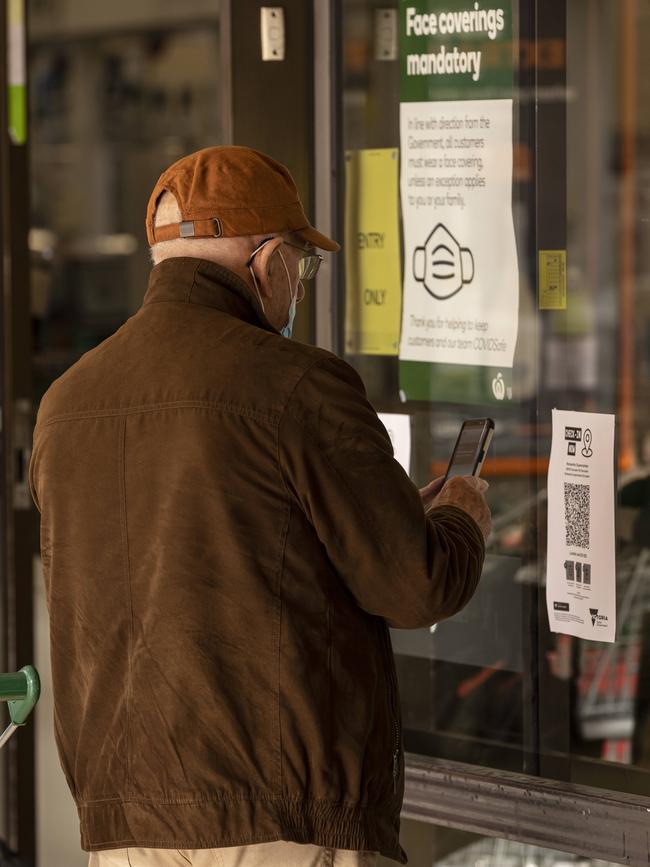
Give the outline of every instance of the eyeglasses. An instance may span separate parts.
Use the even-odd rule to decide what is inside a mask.
[[[323,260],[323,258],[320,254],[304,252],[304,247],[292,243],[284,239],[283,243],[303,251],[303,255],[299,258],[299,280],[305,280],[312,279],[318,271]]]
[[[304,247],[283,239],[283,243],[296,249],[300,250],[303,254],[299,260],[299,280],[305,280],[312,279],[318,271],[324,258],[319,254],[306,252]],[[252,253],[247,262],[249,267],[254,257],[262,248],[267,243],[274,238],[267,238],[259,244]]]

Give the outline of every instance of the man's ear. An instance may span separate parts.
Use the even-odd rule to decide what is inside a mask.
[[[272,278],[271,273],[273,264],[271,260],[274,254],[283,242],[283,237],[276,237],[267,243],[254,258],[251,267],[255,275],[258,285],[260,293],[264,299],[272,296]]]

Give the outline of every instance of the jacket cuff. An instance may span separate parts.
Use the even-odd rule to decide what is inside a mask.
[[[448,504],[438,506],[434,506],[427,514],[430,519],[435,512],[446,514],[450,516],[457,523],[463,524],[466,528],[470,536],[474,535],[476,538],[477,546],[481,552],[481,555],[484,559],[486,548],[486,543],[481,529],[477,522],[469,513],[457,506]]]

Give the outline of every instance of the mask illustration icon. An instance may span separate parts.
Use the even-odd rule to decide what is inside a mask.
[[[471,250],[460,245],[445,226],[439,222],[429,236],[424,246],[415,248],[413,256],[413,272],[415,279],[423,283],[425,288],[433,297],[442,300],[453,296],[467,283],[471,282],[474,276],[474,259]]]

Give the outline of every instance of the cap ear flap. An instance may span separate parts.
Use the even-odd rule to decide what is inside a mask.
[[[165,239],[156,239],[156,228],[168,225],[178,225],[182,220],[182,214],[176,194],[168,188],[159,183],[159,189],[153,192],[149,202],[147,221],[147,231],[149,239],[151,245]]]
[[[155,244],[154,221],[159,199],[162,194],[163,190],[160,190],[156,196],[157,185],[152,192],[148,202],[146,216],[145,224],[147,235],[150,245]]]
[[[158,207],[160,200],[166,190],[162,187],[154,197],[155,189],[149,201],[147,217],[147,225],[146,225],[148,237],[149,237],[150,245],[156,244],[155,231],[155,222],[158,211]]]
[[[159,195],[156,200],[154,212],[154,226],[166,225],[180,223],[183,219],[182,213],[176,196],[169,188],[164,188]]]
[[[157,214],[160,201],[166,191],[163,187],[154,199],[151,204],[151,217],[152,225],[155,225],[155,221]]]

